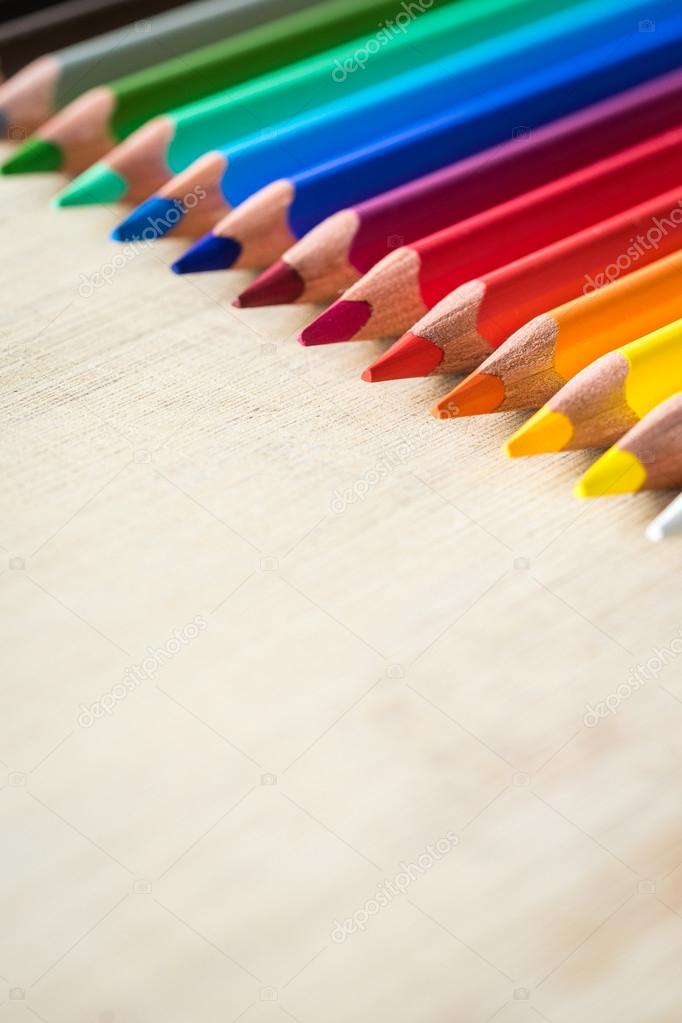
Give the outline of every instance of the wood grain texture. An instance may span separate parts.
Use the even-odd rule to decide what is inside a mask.
[[[679,813],[682,712],[681,662],[663,650],[680,638],[680,545],[650,546],[641,534],[666,495],[578,504],[569,494],[587,454],[505,463],[498,446],[520,416],[438,424],[426,414],[444,386],[430,379],[369,388],[357,376],[380,345],[302,349],[294,339],[309,309],[236,311],[229,305],[248,275],[177,279],[166,268],[180,248],[171,241],[139,252],[90,295],[81,281],[124,255],[105,238],[120,210],[54,211],[46,206],[58,183],[48,177],[0,183],[1,269],[4,286],[0,593],[5,625],[0,734],[4,936],[0,941],[0,996],[8,1019],[28,1018],[19,1000],[50,1023],[133,1019],[323,1023],[374,1022],[561,1023],[674,1023],[682,995],[682,824]],[[584,724],[585,709],[615,692],[658,651],[665,665],[594,728]],[[406,883],[403,872],[450,830],[458,842]],[[366,928],[335,942],[334,925],[368,909]],[[403,889],[372,915],[376,890],[400,878]],[[79,707],[99,702],[111,711],[87,728]],[[207,625],[187,640],[195,616]]]

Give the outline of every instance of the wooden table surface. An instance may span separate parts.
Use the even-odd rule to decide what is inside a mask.
[[[650,545],[642,530],[669,494],[578,504],[570,488],[589,458],[581,454],[511,463],[499,456],[499,444],[519,417],[439,424],[426,413],[446,384],[436,381],[369,386],[357,379],[380,343],[303,350],[294,338],[311,309],[236,311],[229,306],[247,274],[175,278],[166,266],[183,247],[176,242],[125,250],[106,240],[120,209],[56,210],[47,205],[59,182],[47,176],[0,181],[2,320],[2,601],[5,626],[0,737],[1,872],[0,1023],[227,1023],[295,1020],[301,1023],[679,1023],[682,994],[682,697],[681,544]]]

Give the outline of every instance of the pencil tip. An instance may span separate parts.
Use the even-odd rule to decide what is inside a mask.
[[[318,317],[302,331],[299,337],[299,342],[305,346],[311,346],[348,341],[366,324],[371,315],[371,306],[366,301],[351,301],[340,299]]]
[[[182,205],[179,201],[167,199],[154,195],[139,206],[112,231],[112,239],[121,242],[144,241],[152,241],[163,237],[167,234],[177,225],[184,215],[184,211]]]
[[[128,182],[104,162],[98,162],[89,168],[70,183],[55,199],[55,206],[62,207],[116,202],[125,197]]]
[[[62,165],[62,153],[60,148],[50,141],[36,137],[28,140],[16,150],[0,168],[0,172],[4,175],[28,173],[58,171]]]
[[[172,266],[173,272],[181,274],[228,270],[237,260],[241,252],[241,246],[238,241],[230,237],[225,238],[208,233],[188,249]]]
[[[641,489],[646,481],[646,471],[638,458],[626,450],[614,445],[586,471],[576,486],[575,491],[576,496],[585,497],[594,497],[634,493]]]
[[[500,406],[504,400],[505,396],[504,386],[498,377],[484,372],[474,372],[459,384],[442,399],[437,403],[435,411],[438,418],[445,419],[488,414],[495,412]]]
[[[443,360],[443,350],[436,344],[430,340],[412,332],[407,332],[396,342],[365,371],[362,378],[370,382],[379,382],[402,379],[426,377],[436,370]]]
[[[573,428],[569,418],[546,407],[536,413],[505,442],[504,449],[505,453],[512,458],[559,452],[569,443],[573,433]]]
[[[254,307],[294,303],[304,291],[304,283],[299,273],[282,259],[279,259],[259,275],[239,296],[240,305],[244,307]]]
[[[655,543],[663,541],[667,535],[665,527],[656,519],[650,523],[646,529],[645,534],[648,540]]]

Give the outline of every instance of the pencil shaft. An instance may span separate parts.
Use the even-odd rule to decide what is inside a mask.
[[[588,74],[579,84],[577,79],[572,80],[565,65],[560,65],[564,77],[555,69],[543,78],[539,75],[487,97],[485,102],[472,103],[468,108],[388,139],[295,177],[295,195],[288,218],[295,236],[300,237],[336,209],[350,205],[500,142],[511,124],[521,124],[531,128],[676,68],[679,63],[682,22],[677,17],[670,26],[672,35],[659,45],[651,45],[651,35],[643,34],[630,47],[622,46],[619,54],[599,52],[594,63],[594,74]],[[533,88],[538,99],[536,104],[531,100]],[[600,76],[599,66],[610,69]]]
[[[170,8],[178,6],[184,0],[64,0],[47,8],[24,15],[0,25],[0,68],[5,78],[13,75],[32,60],[59,48],[67,46],[105,32],[157,14]]]
[[[0,120],[5,122],[7,135],[24,138],[82,93],[98,85],[208,44],[218,38],[224,38],[254,27],[263,22],[294,9],[311,5],[312,0],[219,0],[197,0],[149,19],[136,22],[53,52],[39,61],[31,63],[0,88]]]
[[[499,33],[538,18],[543,12],[540,0],[462,0],[428,12],[415,21],[408,33],[391,36],[377,52],[374,36],[363,36],[190,105],[164,115],[172,127],[162,136],[151,121],[107,157],[106,166],[124,181],[125,197],[133,200],[142,194],[146,197],[220,141],[224,144],[300,115],[307,108],[319,108],[340,98],[354,95],[422,65],[424,52],[429,51],[429,64],[470,47],[490,36],[493,23]],[[311,97],[307,103],[302,102],[302,95]],[[371,59],[363,56],[371,51]]]

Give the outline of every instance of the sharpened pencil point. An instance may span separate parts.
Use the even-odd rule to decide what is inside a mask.
[[[610,449],[589,468],[578,482],[574,490],[575,496],[586,498],[622,494],[634,493],[641,489],[646,482],[647,474],[639,459],[629,452],[615,446]]]
[[[534,415],[514,434],[506,442],[503,449],[506,454],[512,458],[560,452],[569,443],[573,434],[573,426],[567,417],[548,408],[543,408]]]
[[[474,372],[437,403],[433,412],[436,418],[445,419],[488,414],[495,412],[503,402],[505,397],[504,387],[500,379],[494,375],[481,372]]]
[[[426,377],[439,366],[443,358],[443,352],[440,347],[428,339],[408,331],[362,374],[362,379],[368,382],[379,382],[402,379]]]
[[[39,138],[33,138],[28,140],[10,156],[8,160],[0,168],[2,175],[29,173],[57,171],[62,167],[62,153],[59,147],[52,142]]]
[[[284,261],[280,259],[257,277],[238,297],[239,306],[244,308],[294,303],[304,291],[304,282],[296,270]]]
[[[299,342],[305,346],[313,346],[348,341],[366,324],[371,315],[371,306],[366,301],[348,301],[341,299],[319,316],[300,333]]]
[[[127,191],[127,183],[124,178],[103,162],[98,162],[89,168],[70,183],[55,199],[55,206],[62,207],[116,202],[124,198]]]
[[[183,217],[184,213],[181,203],[177,201],[154,196],[141,204],[120,224],[112,232],[112,239],[121,242],[144,241],[152,241],[163,237],[175,227]]]
[[[241,246],[236,240],[230,237],[225,238],[208,233],[191,247],[177,260],[172,265],[173,271],[178,274],[209,272],[229,269],[237,260],[241,252]]]

